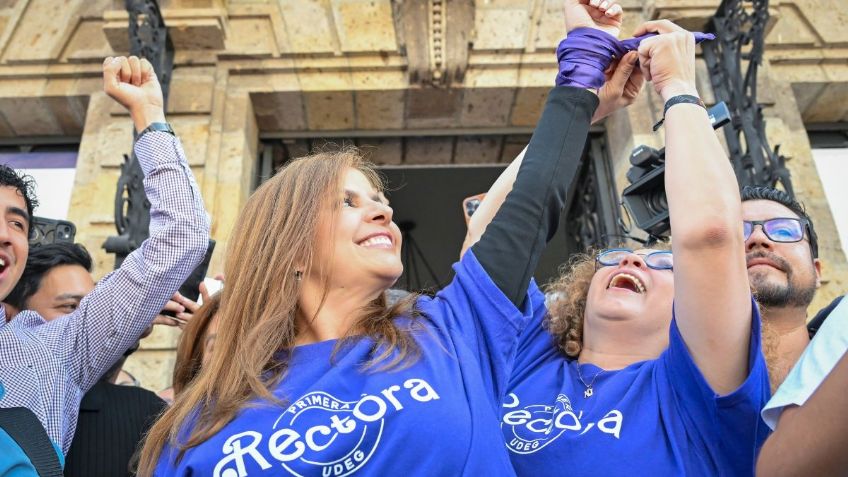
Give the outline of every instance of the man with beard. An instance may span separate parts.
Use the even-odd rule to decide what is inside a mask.
[[[773,390],[781,384],[810,341],[807,325],[807,310],[820,283],[821,263],[818,257],[817,238],[813,224],[802,205],[783,191],[766,187],[745,187],[742,191],[742,210],[746,243],[746,255],[750,282],[762,310],[763,320],[779,338],[771,356],[767,356]]]
[[[812,222],[802,206],[783,191],[761,187],[745,187],[741,194],[749,280],[761,306],[763,319],[779,337],[774,353],[766,352],[772,388],[777,390],[762,412],[762,418],[775,432],[764,445],[757,463],[757,475],[779,476],[786,475],[842,475],[848,465],[848,455],[843,450],[845,438],[848,434],[845,385],[848,380],[848,300],[839,298],[819,312],[807,330],[807,309],[820,283],[821,264],[818,255],[817,239]],[[804,442],[805,446],[799,447],[796,442]]]

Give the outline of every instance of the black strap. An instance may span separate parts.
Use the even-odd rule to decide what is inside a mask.
[[[172,127],[169,123],[157,122],[153,122],[147,127],[136,135],[136,140],[140,139],[143,135],[149,132],[159,131],[160,132],[165,132],[175,136],[175,133]]]
[[[63,477],[63,472],[56,451],[46,432],[33,412],[26,408],[20,407],[0,409],[0,426],[18,445],[28,457],[38,473],[39,477]]]
[[[688,95],[678,95],[671,98],[665,103],[664,108],[663,118],[653,126],[653,131],[657,131],[663,124],[668,110],[673,106],[679,104],[695,104],[707,109],[705,104],[698,96]]]
[[[845,295],[836,298],[827,306],[818,312],[814,318],[807,324],[808,331],[810,339],[812,339],[830,314],[839,304]]]

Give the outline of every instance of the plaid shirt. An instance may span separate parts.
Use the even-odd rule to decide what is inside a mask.
[[[144,188],[151,205],[150,237],[126,258],[121,267],[104,277],[73,313],[48,322],[33,311],[23,311],[8,323],[0,305],[0,407],[25,407],[35,412],[50,437],[67,454],[75,431],[81,398],[125,351],[133,344],[201,260],[208,244],[209,223],[200,194],[179,141],[167,132],[150,132],[139,138],[135,146],[135,151],[145,175]]]

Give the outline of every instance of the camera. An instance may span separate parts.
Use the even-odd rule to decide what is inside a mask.
[[[32,220],[32,229],[29,241],[32,247],[48,244],[65,242],[68,243],[73,243],[75,238],[76,229],[74,224],[68,221],[62,220],[57,220],[34,216]]]
[[[627,179],[630,184],[622,193],[622,201],[636,226],[653,237],[659,238],[667,236],[670,229],[670,224],[668,206],[664,185],[665,153],[664,148],[658,150],[641,144],[633,150],[630,156],[631,167],[626,174]],[[720,102],[708,109],[709,116],[713,129],[717,129],[728,123],[731,119],[730,111],[724,102]]]

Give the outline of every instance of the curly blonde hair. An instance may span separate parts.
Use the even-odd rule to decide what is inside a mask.
[[[566,264],[561,267],[559,277],[546,286],[546,291],[555,297],[549,304],[546,326],[555,339],[556,346],[570,358],[577,358],[582,350],[583,340],[583,323],[589,288],[596,269],[594,251],[582,254],[573,255]]]

